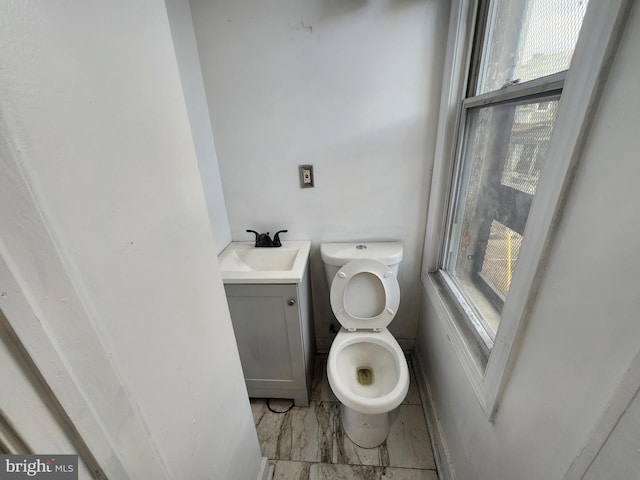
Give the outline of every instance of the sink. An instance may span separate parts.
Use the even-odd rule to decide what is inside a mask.
[[[253,242],[232,242],[218,257],[223,283],[300,283],[307,267],[310,248],[310,241],[283,241],[282,247],[268,248],[256,248]]]
[[[229,270],[242,271],[291,271],[299,250],[283,247],[276,248],[234,249],[225,259],[224,264]]]

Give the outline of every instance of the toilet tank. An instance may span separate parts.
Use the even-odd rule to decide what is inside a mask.
[[[399,265],[403,257],[403,247],[401,242],[360,242],[356,243],[325,243],[320,245],[321,257],[323,261],[328,285],[331,286],[334,277],[340,268],[351,261],[359,259],[375,259],[388,266],[392,269],[393,274],[397,276]]]

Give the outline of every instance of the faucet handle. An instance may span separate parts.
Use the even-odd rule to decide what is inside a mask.
[[[248,229],[247,228],[246,232],[255,234],[256,244],[258,240],[260,234],[257,231]]]
[[[271,240],[269,236],[269,233],[260,233],[254,230],[247,229],[246,231],[249,233],[253,233],[255,236],[255,242],[254,246],[257,247],[271,246]]]
[[[276,246],[269,235],[269,232],[263,233],[259,233],[253,230],[246,230],[247,232],[255,234],[255,247],[271,247]],[[279,246],[281,245],[276,245]]]
[[[289,231],[287,230],[281,230],[276,232],[273,238],[273,244],[275,247],[279,247],[282,245],[280,240],[279,235],[281,233],[285,233]]]

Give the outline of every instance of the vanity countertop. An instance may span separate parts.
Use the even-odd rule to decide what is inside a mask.
[[[297,284],[301,282],[307,268],[311,241],[283,241],[281,247],[255,247],[253,242],[231,242],[218,257],[223,283],[228,284]]]

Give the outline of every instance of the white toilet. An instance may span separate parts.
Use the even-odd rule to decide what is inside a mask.
[[[398,242],[371,242],[367,243],[327,243],[321,245],[321,254],[330,288],[331,308],[342,327],[332,343],[327,363],[328,380],[335,395],[341,403],[341,420],[345,432],[354,443],[365,448],[374,448],[384,442],[389,432],[389,413],[401,404],[407,393],[409,385],[409,373],[405,357],[397,341],[386,328],[396,314],[400,300],[400,292],[396,276],[403,253],[402,244]]]

